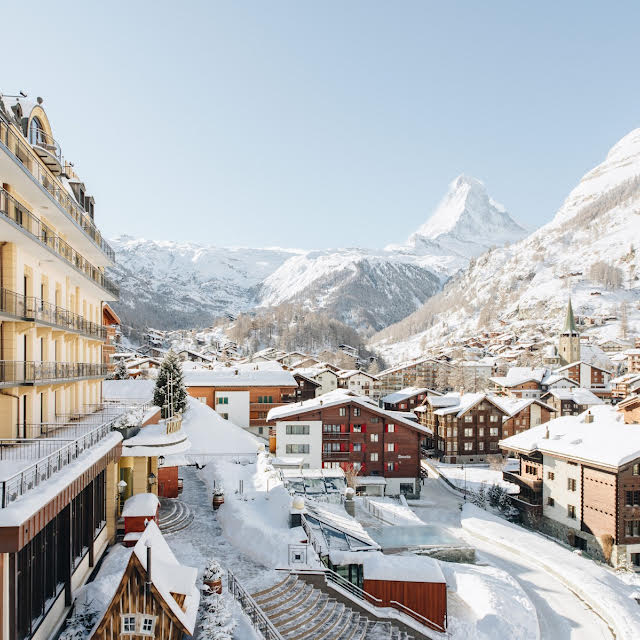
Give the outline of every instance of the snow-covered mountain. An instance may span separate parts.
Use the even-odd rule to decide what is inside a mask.
[[[441,344],[444,338],[464,338],[483,328],[500,329],[506,321],[510,330],[539,328],[555,336],[569,295],[573,300],[574,311],[581,315],[620,315],[620,303],[627,302],[630,330],[640,333],[640,314],[638,308],[640,290],[640,129],[636,129],[620,140],[609,152],[605,160],[582,178],[551,221],[518,243],[487,252],[472,262],[469,267],[447,283],[443,291],[412,315],[374,336],[373,342],[391,362],[416,355],[426,347]],[[610,324],[593,330],[603,336],[619,330],[619,324]]]
[[[208,323],[213,316],[290,303],[299,304],[311,310],[324,309],[342,321],[357,327],[378,330],[409,315],[438,291],[449,277],[490,246],[514,241],[526,233],[503,208],[489,197],[482,182],[461,175],[452,182],[444,199],[430,218],[404,245],[392,245],[380,250],[350,248],[313,251],[274,248],[256,249],[210,247],[191,243],[159,242],[121,236],[113,241],[118,261],[113,273],[121,285],[121,298],[117,308],[133,326],[184,327]]]

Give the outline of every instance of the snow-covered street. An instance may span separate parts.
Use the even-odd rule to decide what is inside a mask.
[[[485,563],[506,571],[518,582],[535,606],[539,624],[541,640],[598,640],[614,638],[603,620],[587,607],[585,603],[558,580],[533,563],[523,558],[469,534],[461,529],[460,518],[462,500],[435,478],[427,478],[424,482],[421,500],[410,502],[412,509],[426,523],[443,524],[454,529],[458,535],[464,535],[467,539],[479,551],[477,556],[479,564]]]

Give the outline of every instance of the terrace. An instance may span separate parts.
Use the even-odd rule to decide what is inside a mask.
[[[0,388],[22,385],[29,385],[50,384],[60,382],[99,377],[104,377],[107,373],[107,365],[102,363],[78,363],[56,362],[26,361],[0,361]]]
[[[84,406],[83,412],[78,414],[56,416],[56,422],[27,426],[27,431],[30,436],[43,434],[47,437],[31,437],[0,440],[0,509],[4,509],[13,503],[21,496],[35,489],[68,466],[83,453],[103,440],[114,430],[120,417],[130,410],[144,405],[132,405],[116,403]]]

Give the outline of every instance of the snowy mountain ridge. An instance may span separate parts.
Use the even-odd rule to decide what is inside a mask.
[[[121,236],[113,240],[118,259],[114,272],[122,291],[118,308],[133,323],[177,328],[205,322],[218,315],[274,306],[291,302],[312,310],[323,309],[335,314],[338,319],[359,328],[381,329],[411,313],[438,291],[449,277],[497,242],[513,242],[526,233],[509,215],[504,208],[489,197],[483,184],[474,178],[459,176],[450,185],[446,196],[428,221],[402,245],[391,245],[383,249],[347,248],[308,251],[296,249],[269,248],[259,249],[206,246],[197,244],[147,240]]]
[[[551,335],[556,335],[567,300],[571,295],[576,313],[587,316],[615,316],[624,302],[629,306],[629,333],[640,333],[640,261],[640,129],[635,129],[611,148],[604,161],[583,176],[551,221],[518,243],[493,250],[472,261],[468,268],[449,281],[442,292],[409,317],[374,336],[373,343],[391,362],[416,355],[431,345],[436,346],[449,339],[464,339],[483,329],[520,331],[541,330]],[[620,331],[619,322],[593,329],[598,336],[614,337]]]

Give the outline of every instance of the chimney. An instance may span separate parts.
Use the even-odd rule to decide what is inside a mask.
[[[549,435],[549,430],[548,425],[545,430],[544,440],[545,439],[549,439],[550,433]]]
[[[152,581],[152,549],[151,542],[147,541],[146,545],[147,553],[146,578],[146,586],[149,591],[151,587]]]
[[[593,423],[594,419],[594,418],[593,414],[589,411],[588,410],[585,416],[584,421],[586,424]]]

